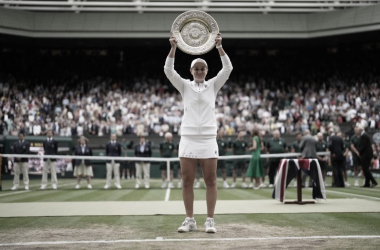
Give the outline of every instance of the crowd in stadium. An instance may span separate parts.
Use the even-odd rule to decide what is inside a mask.
[[[172,133],[179,134],[183,109],[181,96],[165,78],[163,72],[164,56],[152,56],[152,60],[143,63],[145,71],[121,57],[90,57],[81,55],[76,57],[51,55],[46,58],[28,56],[19,59],[5,56],[4,58],[12,63],[5,65],[4,71],[0,72],[0,133],[4,135],[18,135],[21,130],[26,135],[46,135],[51,128],[54,136],[78,136],[91,134],[108,138],[112,134],[120,135],[127,134],[143,135]],[[295,134],[309,130],[313,136],[319,132],[326,135],[332,130],[337,132],[340,123],[355,121],[371,132],[380,128],[380,118],[379,114],[380,100],[379,71],[376,65],[376,56],[369,53],[361,53],[362,57],[354,60],[355,54],[346,53],[339,56],[323,56],[319,58],[312,58],[319,63],[315,64],[307,57],[278,56],[274,60],[270,56],[254,57],[246,56],[236,51],[230,55],[234,65],[234,72],[218,94],[216,101],[216,113],[219,128],[223,128],[225,135],[237,135],[242,131],[251,132],[255,127],[265,135],[270,135],[277,130],[282,134]],[[219,68],[218,62],[207,59],[210,66],[209,77],[215,76]],[[181,64],[174,68],[185,77],[188,70]],[[283,152],[298,151],[289,145]],[[375,157],[379,151],[375,148]]]
[[[128,76],[128,85],[119,79],[124,77],[106,69],[112,68],[115,64],[103,69],[95,59],[85,59],[79,63],[88,65],[88,70],[84,66],[76,71],[67,65],[64,73],[58,73],[61,64],[74,63],[72,58],[63,62],[49,58],[51,66],[47,68],[42,59],[38,60],[30,56],[26,60],[36,60],[36,67],[32,61],[21,62],[26,73],[18,75],[15,68],[5,68],[0,80],[0,133],[4,135],[10,134],[15,135],[21,130],[28,135],[45,135],[48,129],[52,129],[55,135],[63,136],[82,135],[88,133],[100,136],[115,133],[119,135],[126,134],[148,134],[157,133],[163,135],[167,130],[175,134],[180,133],[180,125],[183,109],[181,96],[162,76],[154,78],[149,76],[163,75],[163,61],[157,61],[155,71],[138,78],[139,70],[136,77]],[[252,59],[241,56],[236,52],[236,56],[231,55],[236,70],[218,94],[216,106],[216,111],[219,127],[224,127],[227,135],[235,135],[239,130],[251,131],[254,126],[268,134],[277,129],[282,133],[295,133],[310,129],[313,134],[317,132],[327,133],[328,129],[341,123],[359,118],[363,126],[373,130],[380,128],[380,118],[379,114],[380,100],[379,71],[371,64],[372,56],[366,56],[367,62],[358,59],[357,64],[350,62],[350,68],[345,68],[345,56],[339,57],[328,63],[331,68],[324,70],[321,64],[312,67],[301,58],[299,65],[288,57],[276,59],[276,63],[270,63],[270,57],[265,57],[248,65],[244,62]],[[38,73],[46,74],[44,78],[38,75],[37,67],[45,68]],[[209,73],[209,77],[217,73],[216,66]],[[240,72],[250,72],[250,66],[254,69],[251,76]],[[101,70],[104,74],[89,73],[92,69],[96,72]],[[150,72],[153,67],[151,62],[146,65]],[[289,78],[288,72],[295,72],[293,78]],[[283,63],[290,59],[288,67]],[[132,67],[128,62],[123,67]],[[178,68],[182,73],[186,69]],[[83,74],[78,76],[78,70]]]
[[[163,91],[169,86],[158,83],[151,84],[137,82],[133,89],[140,88],[139,92],[121,90],[115,86],[111,82],[99,81],[99,85],[89,90],[87,94],[80,95],[82,85],[68,93],[63,93],[59,86],[54,92],[55,96],[50,94],[44,86],[37,86],[33,89],[21,91],[19,87],[6,83],[0,83],[0,89],[2,90],[0,132],[4,135],[11,134],[16,136],[18,131],[23,130],[29,135],[45,135],[48,129],[52,129],[55,135],[64,136],[81,135],[88,133],[100,136],[114,133],[118,135],[135,133],[139,134],[162,133],[170,131],[175,134],[179,132],[182,113],[181,96],[176,93],[170,93]],[[267,133],[279,129],[281,133],[295,133],[309,128],[314,134],[319,131],[325,134],[329,127],[352,119],[360,116],[363,125],[374,131],[380,126],[380,118],[377,111],[377,107],[380,96],[378,83],[371,84],[369,88],[359,85],[347,87],[346,93],[338,94],[337,87],[321,88],[319,92],[311,90],[305,93],[299,91],[284,93],[277,89],[265,89],[263,84],[252,82],[243,87],[236,88],[230,81],[219,93],[216,105],[216,111],[220,127],[224,127],[227,134],[232,135],[241,130],[251,131],[255,125]],[[300,89],[301,85],[293,85],[293,90]]]

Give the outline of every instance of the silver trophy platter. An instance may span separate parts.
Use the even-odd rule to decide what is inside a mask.
[[[208,14],[202,11],[195,10],[191,10],[183,13],[178,16],[173,23],[171,31],[173,36],[177,39],[177,45],[179,49],[188,54],[195,55],[199,55],[204,54],[210,51],[215,45],[215,39],[219,32],[219,28],[215,20]]]

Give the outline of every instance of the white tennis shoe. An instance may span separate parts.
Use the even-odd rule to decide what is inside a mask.
[[[223,184],[223,188],[227,188],[226,189],[230,188],[229,183],[228,185],[227,181],[224,181]]]
[[[182,224],[178,229],[177,231],[181,233],[185,232],[196,231],[197,229],[197,227],[196,222],[194,218],[186,217],[184,222]]]
[[[206,233],[216,233],[217,231],[215,227],[215,223],[213,218],[207,217],[205,224],[206,230],[205,228]]]
[[[76,190],[80,189],[80,185],[78,183],[75,187],[75,189],[78,189]]]

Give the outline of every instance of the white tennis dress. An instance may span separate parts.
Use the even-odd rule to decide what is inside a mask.
[[[202,83],[197,83],[188,79],[183,79],[174,69],[174,58],[167,58],[165,63],[164,70],[167,77],[176,89],[181,93],[184,104],[184,112],[181,125],[181,138],[179,148],[179,157],[203,159],[212,158],[218,158],[218,148],[216,140],[217,128],[215,113],[215,102],[217,93],[227,80],[233,68],[230,60],[228,56],[225,55],[221,57],[223,67],[214,78]]]

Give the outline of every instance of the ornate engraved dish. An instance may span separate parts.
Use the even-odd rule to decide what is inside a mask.
[[[374,142],[379,144],[380,142],[380,133],[378,132],[374,134],[372,138]]]
[[[199,55],[204,54],[211,50],[215,45],[215,38],[219,32],[219,28],[215,20],[208,14],[202,11],[192,10],[183,13],[177,17],[173,23],[171,31],[173,36],[177,38],[177,45],[179,49],[188,54],[195,55]]]

